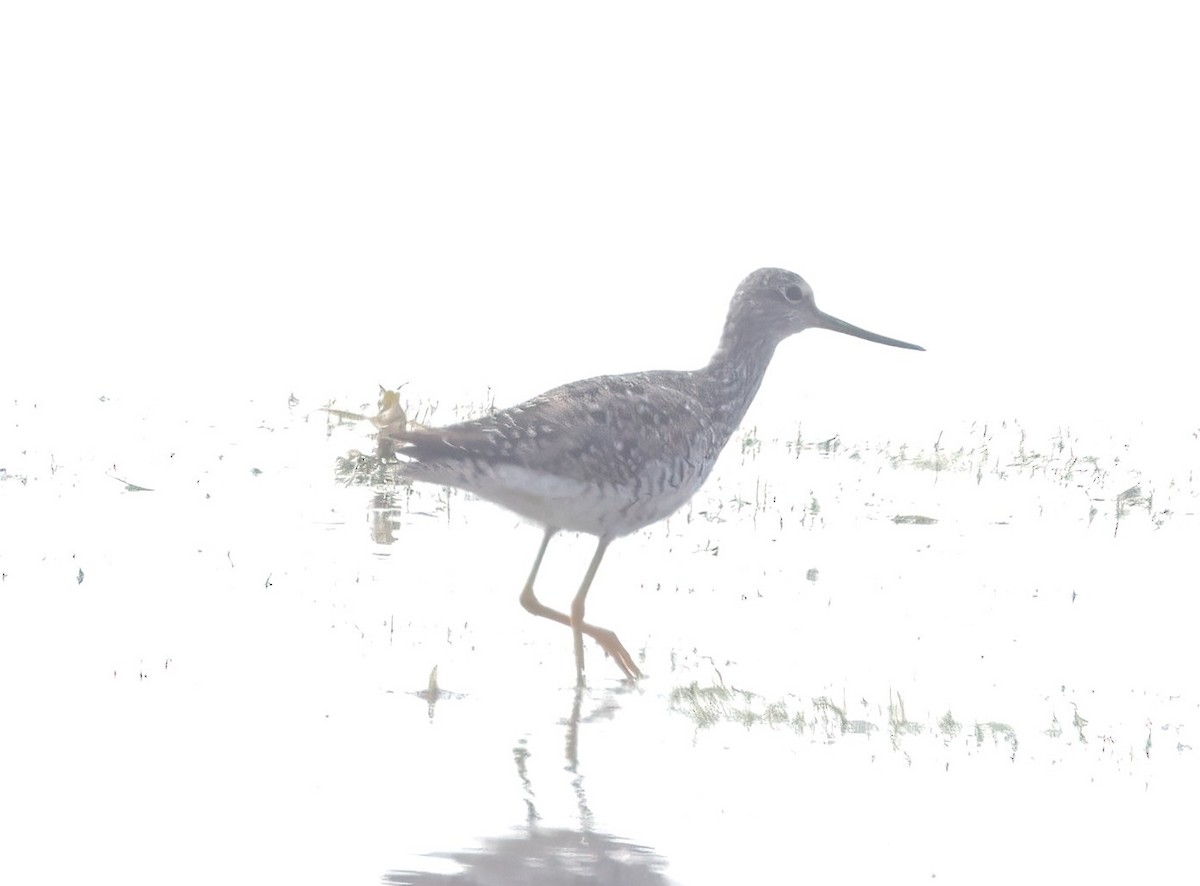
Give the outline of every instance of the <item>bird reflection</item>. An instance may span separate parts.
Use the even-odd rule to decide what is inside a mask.
[[[477,848],[431,853],[425,857],[456,863],[461,869],[453,874],[397,870],[386,872],[380,881],[396,886],[578,886],[668,886],[670,882],[662,872],[667,862],[650,848],[594,829],[579,759],[580,724],[611,718],[619,706],[609,692],[592,712],[583,716],[584,688],[575,687],[570,714],[566,721],[566,757],[579,815],[579,828],[550,828],[542,826],[527,763],[532,754],[523,736],[513,749],[513,757],[526,808],[526,822],[507,835],[483,838]]]
[[[453,873],[389,871],[380,880],[393,886],[451,886],[577,886],[667,886],[671,882],[660,872],[663,862],[652,850],[602,834],[555,828],[539,828],[517,835],[485,839],[481,848],[434,854],[429,857],[456,862],[463,870]]]

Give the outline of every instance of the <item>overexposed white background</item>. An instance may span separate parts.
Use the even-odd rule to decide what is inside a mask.
[[[0,30],[2,319],[0,390],[154,389],[194,397],[268,385],[336,391],[409,381],[412,397],[456,400],[492,387],[501,405],[586,374],[699,364],[708,357],[734,285],[755,266],[784,265],[807,276],[826,311],[930,349],[921,359],[816,333],[783,347],[760,409],[794,409],[797,395],[852,380],[830,398],[946,418],[1039,412],[1069,423],[1107,415],[1136,420],[1179,410],[1177,389],[1193,372],[1200,206],[1197,21],[1189,4],[1008,3],[1002,8],[950,4],[622,4],[589,11],[548,4],[74,4],[11,5]]]

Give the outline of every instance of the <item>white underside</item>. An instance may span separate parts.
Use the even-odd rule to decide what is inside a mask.
[[[703,483],[704,476],[689,478],[679,486],[664,484],[655,489],[645,483],[641,489],[617,484],[598,484],[551,475],[514,465],[488,466],[472,476],[469,483],[447,483],[467,490],[541,525],[609,537],[625,535],[668,516],[690,499]],[[441,478],[420,475],[420,469],[413,471],[414,478],[437,483]]]

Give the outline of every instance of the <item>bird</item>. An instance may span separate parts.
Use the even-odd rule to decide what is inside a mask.
[[[454,487],[501,506],[542,528],[544,534],[518,601],[529,612],[572,629],[577,685],[585,685],[583,636],[591,637],[632,682],[644,675],[613,631],[585,621],[586,597],[610,543],[671,515],[699,490],[754,399],[777,346],[788,337],[811,328],[826,329],[892,347],[923,351],[918,345],[876,334],[826,314],[817,307],[811,286],[799,274],[779,268],[759,268],[743,279],[734,292],[716,351],[705,366],[692,370],[662,370],[599,376],[562,385],[522,403],[478,418],[436,428],[382,422],[379,449],[396,459],[399,477],[412,481]],[[568,613],[549,608],[537,598],[533,585],[552,537],[564,530],[596,536],[595,550]]]

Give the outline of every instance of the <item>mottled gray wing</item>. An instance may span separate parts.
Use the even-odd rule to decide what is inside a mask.
[[[482,418],[435,429],[414,429],[394,436],[402,442],[397,454],[424,463],[445,463],[476,459],[517,465],[556,475],[591,482],[631,483],[649,465],[705,458],[710,444],[703,407],[684,373],[654,372],[615,376],[602,376],[562,386],[526,402]]]

